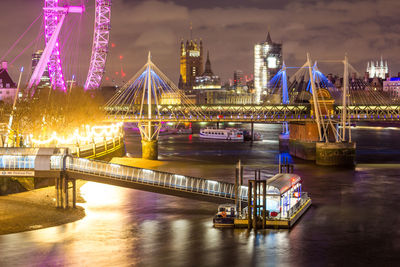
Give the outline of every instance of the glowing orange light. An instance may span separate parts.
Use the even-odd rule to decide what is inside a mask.
[[[54,131],[49,139],[45,140],[35,139],[31,133],[30,138],[33,144],[40,145],[48,144],[55,141],[59,145],[66,145],[78,143],[80,144],[90,142],[103,142],[105,137],[112,138],[118,136],[121,130],[123,123],[117,123],[112,125],[92,126],[86,125],[86,132],[81,134],[80,135],[79,129],[75,129],[74,134],[69,136],[66,139],[64,136],[60,136]]]
[[[120,54],[119,59],[122,60],[123,58],[122,54],[121,56]]]
[[[111,46],[113,48],[117,45],[114,43],[112,43]]]

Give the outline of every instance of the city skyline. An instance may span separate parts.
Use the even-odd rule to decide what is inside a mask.
[[[121,69],[126,74],[125,81],[134,74],[146,60],[148,50],[152,51],[153,59],[176,84],[179,78],[179,52],[177,48],[181,38],[190,39],[189,25],[191,21],[193,26],[193,38],[202,38],[204,45],[212,53],[213,70],[221,76],[222,82],[232,78],[234,70],[240,69],[247,74],[253,74],[253,45],[264,40],[269,28],[273,40],[283,44],[283,58],[287,66],[299,66],[304,63],[306,52],[310,52],[313,59],[342,59],[347,51],[350,61],[362,75],[368,61],[379,59],[382,55],[388,62],[391,75],[396,75],[400,69],[400,57],[395,48],[400,42],[400,35],[395,35],[399,28],[396,19],[396,11],[400,3],[388,0],[372,1],[343,1],[334,3],[309,1],[285,1],[278,3],[271,1],[229,1],[225,1],[196,3],[181,1],[113,1],[111,41],[115,46],[111,49],[106,68],[106,75],[111,80],[117,71],[121,77]],[[3,18],[7,21],[13,21],[13,31],[10,33],[8,24],[0,25],[0,32],[4,37],[0,42],[0,56],[4,55],[7,50],[42,11],[42,3],[23,0],[12,1],[7,0],[2,3],[4,13]],[[83,16],[80,45],[79,69],[84,75],[88,67],[93,12],[90,2],[87,2],[88,18]],[[41,49],[40,42],[23,53],[14,63],[9,65],[12,77],[16,77],[16,73],[22,64],[25,68],[30,68],[30,55],[35,48]],[[37,36],[40,26],[40,22],[33,31],[28,33],[8,56],[4,60],[11,61],[33,39]],[[326,73],[330,72],[341,74],[342,65],[330,65],[326,67],[320,64],[320,69]],[[27,7],[16,11],[14,7],[18,4]],[[13,19],[17,13],[21,16],[17,21]],[[70,1],[75,4],[81,1]],[[27,80],[27,72],[23,80]],[[119,82],[124,78],[120,77]]]
[[[400,22],[398,18],[399,0],[203,0],[1,0],[0,53],[0,266],[217,266],[391,266],[400,261],[400,233],[395,225],[400,207],[400,58]]]

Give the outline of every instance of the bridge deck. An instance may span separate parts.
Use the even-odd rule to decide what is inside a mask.
[[[179,105],[161,106],[160,110],[163,111],[159,114],[154,114],[152,121],[189,122],[249,122],[264,123],[295,122],[315,121],[310,104],[300,104],[296,105],[199,105],[191,107],[203,116],[193,115],[189,112],[188,107]],[[347,107],[347,115],[351,121],[400,121],[400,105],[394,104],[392,105],[351,105]],[[108,116],[106,120],[112,122],[118,121],[127,122],[144,122],[149,121],[145,115],[140,116],[138,110],[129,110],[125,107],[114,107],[108,109]],[[335,121],[340,120],[342,113],[341,106],[336,106],[329,115],[323,116],[325,120],[329,118]]]

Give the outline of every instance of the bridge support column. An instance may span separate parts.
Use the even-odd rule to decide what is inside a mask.
[[[158,140],[147,140],[143,139],[141,140],[142,146],[142,157],[143,159],[156,160],[158,159]]]
[[[55,182],[56,198],[56,207],[59,208],[64,208],[66,199],[64,188],[65,188],[64,175],[65,174],[61,173],[60,177],[57,177]]]
[[[61,208],[65,209],[69,208],[70,205],[69,200],[69,189],[72,189],[72,207],[76,209],[76,180],[74,179],[68,179],[68,178],[65,173],[61,173],[60,177],[55,178],[56,203],[56,208]],[[69,185],[70,181],[71,183],[71,188]]]
[[[76,208],[76,179],[73,179],[72,182],[73,198],[73,208]]]
[[[279,136],[279,147],[280,151],[289,151],[289,127],[287,122],[284,122],[282,126],[283,128],[282,132]]]
[[[64,187],[63,189],[65,197],[64,206],[63,208],[65,209],[69,208],[69,191],[68,180],[66,176],[64,175],[63,179]]]
[[[60,178],[58,177],[56,178],[55,179],[55,185],[56,201],[56,208],[59,208],[61,206],[60,203]]]
[[[142,147],[142,159],[157,160],[158,158],[158,140],[159,132],[161,128],[161,122],[149,122],[151,121],[144,123],[140,123],[138,124],[141,135],[142,141],[141,139]]]
[[[251,122],[251,133],[250,131],[251,137],[251,144],[254,140],[254,124],[255,123]]]
[[[355,164],[355,158],[356,144],[353,142],[349,142],[327,143],[317,142],[316,145],[316,164],[326,166],[344,166],[353,167]]]
[[[306,160],[316,160],[316,143],[319,139],[318,132],[318,127],[316,123],[310,122],[304,123],[289,123],[289,151],[290,155]]]

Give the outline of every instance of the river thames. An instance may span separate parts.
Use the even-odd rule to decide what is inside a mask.
[[[212,218],[217,208],[216,204],[87,182],[81,189],[87,216],[80,221],[46,229],[0,236],[0,266],[350,266],[367,265],[392,266],[400,260],[400,128],[382,128],[360,127],[352,130],[352,137],[357,143],[357,165],[353,170],[321,167],[312,163],[294,158],[295,170],[303,179],[303,190],[309,192],[313,202],[312,206],[291,230],[261,230],[256,232],[245,229],[215,229],[212,225]],[[245,180],[251,178],[254,169],[263,169],[263,173],[267,178],[276,173],[279,152],[278,137],[281,127],[277,125],[256,125],[255,130],[263,134],[263,141],[239,143],[200,140],[198,134],[188,135],[161,136],[159,144],[160,160],[167,161],[166,165],[157,168],[186,175],[233,182],[235,164],[240,158],[245,166]],[[140,141],[137,135],[127,131],[125,140],[128,156],[140,157]]]

